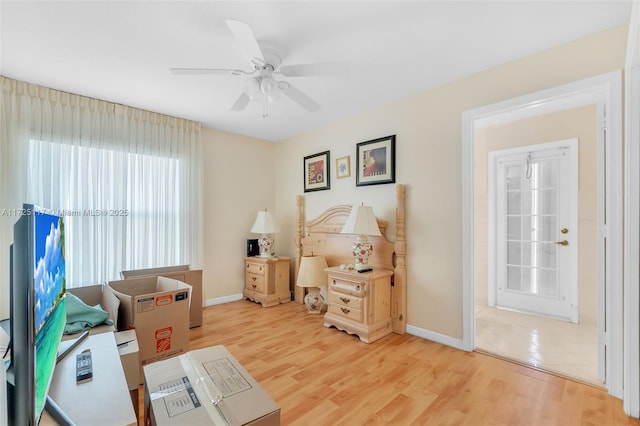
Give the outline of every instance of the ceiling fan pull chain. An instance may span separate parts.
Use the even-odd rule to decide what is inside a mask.
[[[263,118],[267,118],[268,116],[268,102],[267,97],[265,94],[263,97],[263,112],[262,116]]]

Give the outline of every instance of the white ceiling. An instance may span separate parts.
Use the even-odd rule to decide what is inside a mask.
[[[75,93],[198,121],[210,127],[273,141],[284,139],[521,57],[628,22],[632,2],[611,0],[589,1],[482,1],[301,1],[14,1],[0,0],[0,75]],[[262,118],[262,106],[252,101],[243,112],[231,112],[230,108],[243,90],[246,77],[227,75],[174,75],[168,71],[172,67],[249,68],[242,52],[225,23],[228,18],[249,23],[259,41],[267,43],[285,53],[282,65],[323,62],[345,62],[349,68],[349,75],[338,77],[276,77],[288,81],[323,106],[318,112],[307,112],[286,97],[269,106],[269,118]]]

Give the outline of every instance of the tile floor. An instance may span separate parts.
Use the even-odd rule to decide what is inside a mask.
[[[475,341],[477,349],[525,363],[599,386],[604,386],[597,373],[597,329],[595,324],[578,324],[484,306],[476,305],[476,332]]]

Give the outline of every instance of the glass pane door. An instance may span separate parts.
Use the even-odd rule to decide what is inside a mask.
[[[492,198],[495,204],[495,259],[495,283],[495,304],[503,307],[576,321],[578,305],[577,294],[577,140],[572,144],[567,142],[536,145],[505,151],[491,153],[489,166],[494,168],[490,186],[495,192]]]

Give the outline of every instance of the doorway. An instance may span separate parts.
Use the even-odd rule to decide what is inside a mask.
[[[488,189],[476,184],[476,198],[487,198],[487,216],[479,206],[476,210],[476,252],[487,251],[487,266],[476,266],[476,348],[593,384],[603,385],[605,379],[599,376],[597,318],[598,307],[597,256],[597,105],[592,104],[525,118],[512,120],[476,129],[476,162],[488,161],[486,173],[479,163],[476,169],[476,182],[488,180]],[[489,229],[487,237],[477,235],[485,228]]]
[[[596,258],[584,264],[595,264],[596,270],[595,277],[596,281],[595,314],[598,344],[598,374],[605,378],[605,382],[610,395],[622,397],[622,238],[621,129],[621,76],[618,71],[606,74],[464,112],[463,118],[463,241],[474,242],[463,246],[463,347],[468,350],[476,349],[476,301],[483,298],[483,294],[477,294],[483,286],[476,286],[477,278],[488,274],[478,274],[478,269],[487,264],[486,248],[482,251],[478,249],[478,239],[487,234],[488,229],[478,229],[476,214],[487,209],[487,200],[477,200],[476,186],[483,184],[477,180],[477,169],[488,161],[475,161],[478,149],[476,131],[486,127],[523,118],[529,118],[589,105],[595,105],[596,111],[596,201],[595,240]],[[582,282],[580,278],[580,316],[585,312],[586,307],[583,299]],[[584,233],[581,225],[580,236]]]

